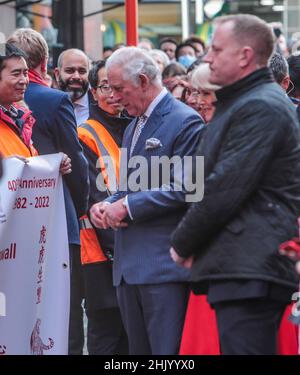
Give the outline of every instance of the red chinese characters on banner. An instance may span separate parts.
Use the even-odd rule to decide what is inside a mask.
[[[41,302],[41,298],[42,288],[40,285],[37,289],[37,299],[36,304],[42,303]]]
[[[43,270],[42,265],[39,270],[38,275],[37,283],[40,284],[42,283],[43,279]]]
[[[40,304],[41,302],[42,293],[43,273],[43,266],[45,259],[46,247],[46,241],[47,243],[46,236],[47,230],[45,226],[43,224],[42,227],[40,231],[40,237],[39,241],[40,247],[38,261],[39,269],[37,277],[37,284],[36,295],[37,297],[36,304]]]
[[[44,246],[43,247],[42,245],[39,253],[39,257],[38,264],[43,264],[44,262],[45,249]]]
[[[43,224],[41,231],[40,232],[40,237],[39,244],[45,244],[46,242],[46,228]]]

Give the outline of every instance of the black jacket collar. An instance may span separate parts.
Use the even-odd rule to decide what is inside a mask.
[[[101,123],[111,135],[114,139],[120,148],[121,147],[123,135],[125,130],[127,126],[133,119],[123,116],[119,117],[113,116],[103,110],[99,108],[97,104],[90,104],[90,114],[89,118],[97,121]]]
[[[247,76],[236,82],[230,85],[222,87],[221,89],[216,91],[216,96],[218,101],[223,101],[230,100],[234,98],[239,96],[245,92],[251,89],[264,83],[274,82],[274,79],[270,70],[266,67],[255,71]]]

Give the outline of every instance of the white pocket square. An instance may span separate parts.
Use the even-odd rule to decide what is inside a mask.
[[[146,140],[145,145],[145,150],[155,149],[163,146],[162,145],[162,144],[160,140],[156,138],[150,138]]]

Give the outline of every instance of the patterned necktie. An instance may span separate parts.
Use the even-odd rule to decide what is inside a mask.
[[[9,109],[7,109],[1,105],[0,106],[1,110],[2,108],[3,113],[10,117],[11,119],[15,121],[18,117],[19,116],[19,112],[18,109],[11,105]]]
[[[131,145],[130,151],[130,155],[132,155],[133,152],[139,137],[140,137],[141,134],[146,122],[147,118],[147,116],[145,115],[141,115],[138,120],[136,125],[132,140]]]
[[[11,105],[9,109],[7,109],[1,105],[0,104],[0,108],[5,115],[11,118],[14,123],[17,127],[20,133],[21,132],[22,132],[24,122],[21,118],[23,114],[24,113],[20,110]]]

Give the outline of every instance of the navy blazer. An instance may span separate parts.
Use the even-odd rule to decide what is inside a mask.
[[[129,188],[125,191],[120,191],[106,200],[113,202],[128,194],[128,202],[133,219],[128,221],[129,227],[117,230],[115,235],[114,264],[114,285],[118,286],[123,278],[129,284],[152,284],[185,281],[189,280],[189,272],[173,262],[168,251],[171,247],[170,236],[183,216],[187,208],[184,191],[163,191],[161,181],[157,189],[150,190],[149,188],[134,192]],[[148,163],[142,167],[146,174],[151,175],[150,162],[152,156],[160,157],[164,155],[170,158],[175,155],[182,157],[186,155],[194,155],[204,127],[201,117],[192,109],[174,98],[168,92],[155,108],[148,120],[137,142],[132,155],[144,156]],[[124,135],[122,147],[130,150],[136,119],[127,128]],[[155,138],[161,141],[161,146],[146,150],[146,141],[150,138]],[[127,166],[128,182],[133,175],[139,166],[131,168]],[[173,179],[173,170],[171,170],[171,183]],[[121,160],[120,171],[124,167]]]
[[[88,175],[88,166],[78,139],[76,123],[73,106],[68,94],[58,90],[52,89],[36,83],[30,83],[25,94],[25,100],[33,114],[36,120],[33,130],[32,138],[34,144],[40,155],[62,152],[66,154],[71,158],[72,164],[72,173],[63,177],[64,185],[64,191],[69,243],[80,245],[78,217],[86,213],[88,201],[89,184]]]

